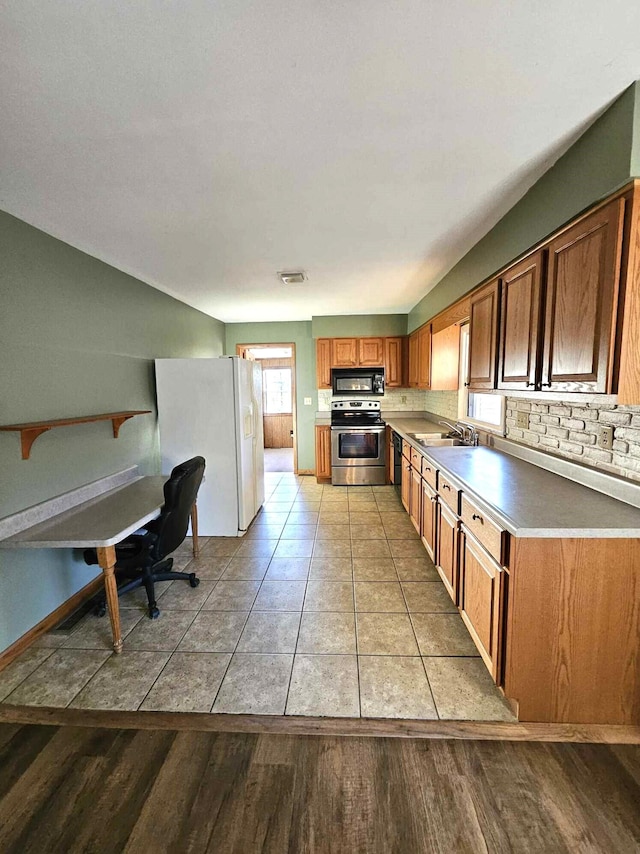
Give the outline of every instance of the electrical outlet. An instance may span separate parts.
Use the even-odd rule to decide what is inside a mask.
[[[517,411],[516,416],[516,424],[518,428],[528,430],[529,428],[529,413],[525,411]]]
[[[407,396],[406,395],[402,395],[401,398],[401,402],[404,404],[406,404],[407,400]]]
[[[601,448],[607,450],[611,450],[613,445],[614,429],[612,426],[603,426],[599,428],[598,439],[597,445]]]
[[[312,398],[310,397],[305,397],[304,400],[304,405],[312,405]]]

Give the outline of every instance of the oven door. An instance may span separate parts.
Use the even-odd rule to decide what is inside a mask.
[[[385,425],[374,427],[331,427],[331,458],[332,466],[340,467],[351,466],[385,466]]]

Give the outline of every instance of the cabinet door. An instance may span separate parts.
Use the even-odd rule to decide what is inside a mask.
[[[409,356],[408,379],[409,387],[418,387],[419,369],[419,361],[418,332],[414,332],[409,337]]]
[[[542,284],[543,252],[540,251],[510,268],[501,278],[500,346],[499,361],[498,389],[520,389],[535,388],[539,380],[538,373],[541,350]]]
[[[395,476],[394,465],[395,451],[393,441],[393,431],[388,425],[385,432],[386,450],[387,482],[393,484],[395,483]]]
[[[454,324],[432,335],[431,344],[431,379],[430,386],[431,390],[457,390],[459,386],[459,360],[460,338],[460,327]]]
[[[542,388],[554,391],[603,392],[610,391],[620,271],[624,199],[617,199],[589,216],[548,243],[549,263],[546,300]]]
[[[499,283],[497,279],[471,296],[469,351],[469,374],[467,384],[470,389],[490,389],[495,388],[496,380],[496,366]]]
[[[385,377],[385,384],[387,388],[403,387],[404,379],[404,361],[405,339],[401,337],[384,338],[384,355]]]
[[[443,502],[438,499],[437,504],[437,521],[436,525],[437,533],[436,567],[451,598],[457,605],[458,591],[458,518]]]
[[[420,533],[421,517],[422,480],[420,470],[412,467],[411,472],[411,485],[410,508],[410,518],[417,532]]]
[[[501,684],[501,665],[502,631],[505,587],[505,571],[489,555],[463,526],[461,531],[460,560],[460,600],[459,605],[462,617],[487,667],[497,683]]]
[[[339,339],[332,339],[332,367],[353,367],[358,365],[358,357],[357,346],[358,342],[356,338],[341,338]]]
[[[358,338],[358,357],[360,366],[382,366],[384,362],[384,347],[382,338]]]
[[[418,387],[424,389],[430,389],[431,371],[431,326],[428,324],[418,331]]]
[[[421,528],[421,535],[422,541],[431,559],[435,562],[436,558],[435,545],[436,547],[436,493],[425,480],[422,480]]]
[[[401,499],[403,506],[408,513],[410,513],[411,487],[412,477],[411,479],[412,468],[410,463],[403,455],[402,463]]]
[[[331,441],[330,426],[316,426],[316,478],[331,478]]]
[[[331,360],[332,356],[331,351],[332,339],[317,339],[316,344],[316,362],[317,388],[322,389],[331,388]]]

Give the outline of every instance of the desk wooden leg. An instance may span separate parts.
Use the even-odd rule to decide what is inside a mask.
[[[123,644],[120,622],[119,605],[115,573],[116,554],[114,546],[97,548],[97,555],[99,564],[102,569],[104,577],[105,591],[108,610],[111,623],[114,653],[118,654],[122,652]]]
[[[199,555],[198,524],[198,516],[197,503],[194,502],[191,509],[191,521],[192,535],[193,555],[196,559]]]

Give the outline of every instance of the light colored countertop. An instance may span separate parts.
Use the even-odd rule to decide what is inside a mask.
[[[572,537],[633,538],[640,537],[640,509],[507,453],[487,447],[454,447],[424,448],[409,437],[407,432],[430,432],[434,422],[417,419],[391,418],[386,422],[466,493],[516,537]]]
[[[114,545],[158,515],[164,502],[163,486],[167,479],[163,476],[140,477],[83,503],[29,527],[0,541],[0,548],[82,548]]]

